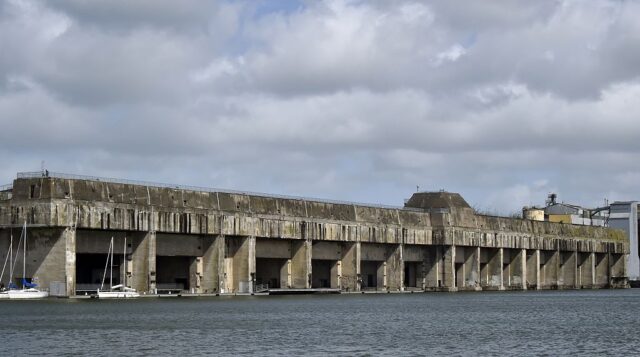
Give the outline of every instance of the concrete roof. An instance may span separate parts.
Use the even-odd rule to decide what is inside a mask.
[[[422,192],[414,193],[410,199],[405,203],[405,207],[428,209],[440,209],[444,208],[448,209],[453,208],[471,208],[469,204],[464,200],[460,194],[456,193],[442,191],[440,192]]]

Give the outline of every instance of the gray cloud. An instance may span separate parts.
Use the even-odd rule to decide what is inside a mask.
[[[192,29],[207,30],[209,22],[221,13],[228,11],[228,7],[223,6],[215,1],[189,0],[178,1],[164,0],[141,0],[133,2],[124,0],[87,1],[83,0],[60,0],[46,4],[58,11],[64,13],[75,19],[85,27],[97,27],[117,32],[126,31],[141,27],[155,27],[163,31],[170,29],[181,31]]]
[[[635,185],[640,174],[637,118],[640,90],[640,27],[636,20],[640,7],[636,2],[603,1],[583,2],[564,1],[471,3],[414,1],[388,2],[319,1],[270,3],[256,2],[123,2],[119,1],[89,2],[74,0],[50,2],[9,0],[0,5],[0,43],[6,56],[0,56],[0,173],[0,183],[11,180],[16,171],[37,169],[43,159],[51,170],[158,181],[401,205],[416,187],[459,191],[475,206],[507,214],[529,204],[542,203],[547,192],[556,190],[564,200],[596,206],[604,199],[637,199]]]

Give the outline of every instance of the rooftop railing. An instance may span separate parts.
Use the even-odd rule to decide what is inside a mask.
[[[172,184],[144,181],[102,177],[72,174],[44,171],[36,171],[34,172],[20,172],[16,175],[18,179],[40,178],[46,177],[62,179],[81,180],[111,183],[134,185],[161,188],[168,188],[181,190],[216,193],[216,192],[243,195],[294,200],[307,201],[311,201],[334,204],[362,206],[389,209],[398,209],[419,212],[426,212],[422,209],[389,205],[364,203],[336,200],[308,197],[304,197],[274,194],[269,194],[257,192],[235,190],[196,186]]]
[[[4,185],[0,185],[0,192],[3,191],[7,191],[12,190],[13,186],[12,184],[8,184]]]

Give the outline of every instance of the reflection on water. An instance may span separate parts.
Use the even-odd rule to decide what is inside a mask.
[[[432,355],[436,354],[491,355],[515,355],[636,354],[640,347],[640,289],[625,290],[400,294],[254,297],[180,298],[144,299],[125,301],[72,300],[21,301],[0,301],[0,344],[3,349],[2,355],[46,354],[139,355],[153,355],[168,353],[184,355],[226,355],[249,354],[267,355],[328,354],[351,355]]]

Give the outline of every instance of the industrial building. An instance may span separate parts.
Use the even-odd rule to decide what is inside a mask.
[[[630,252],[627,269],[630,281],[635,285],[640,285],[640,249],[638,243],[640,237],[640,233],[638,227],[640,220],[638,216],[638,206],[640,202],[636,201],[619,201],[597,208],[592,209],[586,208],[580,206],[557,201],[557,195],[553,193],[549,194],[544,208],[535,207],[523,207],[523,217],[527,219],[542,221],[583,225],[600,226],[623,230],[629,239],[630,248]]]
[[[625,231],[629,238],[630,246],[630,253],[628,261],[628,271],[629,279],[633,281],[635,285],[640,279],[640,249],[638,243],[640,237],[640,233],[638,227],[640,220],[638,216],[638,206],[640,203],[636,201],[630,201],[626,202],[615,202],[610,205],[609,223],[609,227],[619,229]]]
[[[562,202],[557,202],[557,196],[554,192],[548,195],[545,207],[523,207],[523,217],[527,219],[580,225],[601,226],[608,226],[609,209],[609,205],[602,207],[592,209]]]
[[[624,231],[606,228],[481,215],[477,214],[459,194],[446,192],[417,192],[401,207],[393,207],[141,182],[44,172],[18,173],[13,183],[0,189],[0,260],[5,260],[12,237],[17,237],[26,221],[28,242],[25,278],[51,290],[51,295],[70,296],[95,291],[104,271],[110,240],[114,239],[114,274],[140,292],[151,294],[178,291],[182,293],[207,294],[251,293],[271,289],[333,289],[344,292],[373,291],[432,291],[608,288],[627,287],[628,239]],[[22,264],[19,257],[14,263]]]

